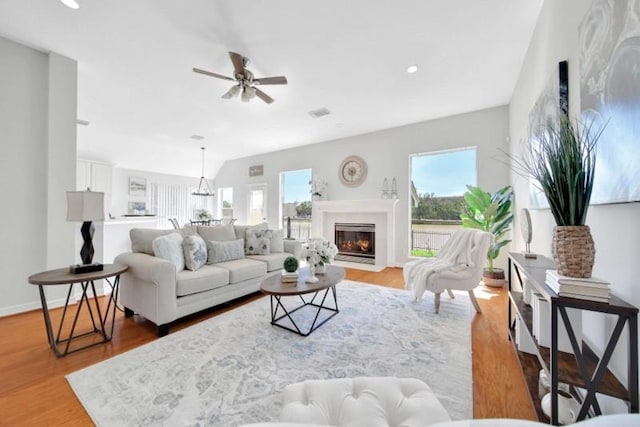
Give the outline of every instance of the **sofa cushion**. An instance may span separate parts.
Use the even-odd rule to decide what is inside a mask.
[[[155,257],[165,259],[171,262],[176,268],[177,272],[184,270],[185,266],[184,253],[182,246],[183,237],[180,233],[176,232],[164,236],[161,236],[154,239],[152,243],[153,251]]]
[[[132,252],[143,253],[150,255],[154,255],[152,244],[153,240],[158,237],[170,234],[175,232],[175,230],[171,229],[162,230],[154,229],[132,228],[130,231],[131,249]]]
[[[236,238],[239,239],[241,238],[244,239],[246,238],[246,231],[249,229],[263,230],[267,230],[269,226],[265,223],[260,223],[262,224],[247,226],[249,225],[233,225],[235,232]]]
[[[284,233],[282,229],[278,230],[272,230],[271,241],[271,253],[281,253],[285,252],[284,245]]]
[[[215,266],[205,265],[196,271],[184,270],[178,273],[176,279],[176,292],[177,296],[183,296],[218,288],[229,284],[229,271]]]
[[[185,267],[190,270],[196,271],[206,263],[207,257],[207,250],[205,241],[199,235],[193,235],[191,236],[186,236],[183,240],[183,246],[185,262]]]
[[[204,226],[198,226],[197,229],[199,235],[206,241],[228,241],[237,239],[233,225],[228,224],[226,225]]]
[[[271,230],[267,230],[247,229],[246,233],[245,250],[246,255],[268,255],[271,251],[271,242],[272,232]]]
[[[283,265],[284,261],[287,257],[292,256],[290,253],[273,253],[273,252],[267,255],[247,255],[247,258],[259,261],[266,263],[267,271],[269,272],[283,269]]]
[[[223,268],[229,271],[229,283],[231,284],[241,282],[250,279],[257,278],[266,274],[267,272],[266,263],[246,258],[243,259],[228,261],[216,264],[214,267]]]
[[[193,235],[198,234],[197,231],[197,226],[193,225],[183,225],[185,226],[181,227],[179,231],[180,231],[183,236]]]
[[[236,239],[238,240],[224,241],[206,241],[208,255],[207,264],[211,264],[244,258],[244,243],[242,239]]]

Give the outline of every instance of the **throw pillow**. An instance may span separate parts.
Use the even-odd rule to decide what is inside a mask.
[[[235,231],[232,225],[216,225],[214,226],[198,226],[197,229],[199,235],[206,241],[225,241],[236,240],[237,238],[235,234]]]
[[[266,255],[270,254],[271,250],[271,240],[272,232],[271,230],[267,230],[247,229],[246,234],[247,232],[245,247],[245,253],[249,255]]]
[[[235,224],[233,225],[235,232],[236,238],[239,239],[241,238],[246,240],[247,230],[254,230],[252,229],[260,230],[264,230],[268,229],[268,225],[265,223],[260,223],[262,224],[247,226],[249,225],[239,225]]]
[[[245,258],[244,257],[244,239],[236,239],[238,240],[226,241],[206,241],[207,245],[208,255],[207,264],[211,264]]]
[[[172,233],[165,236],[161,236],[154,239],[152,243],[153,251],[155,257],[170,261],[176,268],[177,272],[184,270],[185,266],[185,260],[182,245],[183,238],[181,234],[177,233]]]
[[[272,230],[271,245],[271,253],[285,253],[284,244],[284,235],[283,230]]]
[[[143,253],[150,255],[154,255],[152,243],[155,238],[175,232],[175,230],[169,229],[164,230],[152,229],[133,228],[130,230],[131,250],[132,252]]]
[[[192,271],[196,271],[206,263],[207,257],[207,249],[205,241],[199,235],[193,235],[191,236],[186,236],[182,243],[184,252],[185,266],[188,269]]]

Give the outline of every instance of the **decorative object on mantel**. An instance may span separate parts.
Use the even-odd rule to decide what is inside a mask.
[[[464,227],[479,229],[490,233],[494,236],[494,240],[490,246],[486,256],[488,265],[483,271],[483,280],[486,286],[502,287],[505,281],[504,270],[493,266],[493,260],[497,258],[501,248],[510,243],[511,239],[503,239],[510,231],[509,227],[513,220],[513,215],[511,211],[511,202],[512,190],[511,186],[505,186],[493,194],[487,192],[478,187],[467,185],[468,191],[464,193],[465,211],[460,216]]]
[[[388,179],[385,177],[383,181],[382,188],[382,193],[381,195],[382,199],[388,199],[389,197],[389,188]]]
[[[595,255],[594,243],[589,228],[585,223],[594,181],[596,146],[604,128],[592,129],[593,122],[580,122],[559,114],[558,118],[547,121],[543,129],[536,134],[536,140],[529,142],[526,152],[520,157],[509,155],[517,172],[535,180],[534,184],[544,192],[556,224],[553,231],[552,250],[553,258],[559,273],[564,276],[587,278],[591,276]]]
[[[308,240],[302,247],[301,255],[299,255],[309,263],[310,275],[304,280],[308,283],[316,283],[319,279],[314,275],[319,274],[324,274],[326,268],[325,264],[331,263],[339,251],[335,244],[322,238],[314,238]]]
[[[83,264],[70,266],[69,271],[76,274],[103,270],[103,264],[92,264],[94,249],[92,242],[95,229],[93,225],[92,221],[104,221],[104,192],[95,192],[87,190],[88,191],[67,191],[67,212],[66,221],[82,221],[81,232],[83,243],[80,254]]]
[[[530,248],[530,244],[532,240],[532,223],[529,210],[526,208],[522,208],[520,212],[520,226],[521,234],[525,242],[525,250],[524,254],[525,258],[535,259],[538,256],[534,253],[531,253]]]
[[[393,199],[397,199],[398,197],[397,188],[397,184],[395,176],[394,178],[393,176],[391,186],[391,190],[390,197]]]
[[[192,193],[192,195],[199,196],[214,196],[215,194],[211,189],[208,182],[204,177],[205,163],[205,147],[200,147],[202,152],[202,172],[199,184],[198,189]]]

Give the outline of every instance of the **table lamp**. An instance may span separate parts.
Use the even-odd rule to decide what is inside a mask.
[[[284,215],[287,219],[287,239],[291,239],[291,217],[295,217],[297,213],[296,208],[296,204],[294,203],[285,203],[284,206]]]
[[[88,190],[86,191],[67,191],[67,221],[78,221],[83,223],[81,227],[81,234],[83,239],[83,243],[80,254],[83,264],[73,265],[69,268],[70,272],[77,274],[103,270],[103,265],[98,263],[94,264],[92,262],[94,251],[92,240],[95,231],[92,221],[99,221],[104,220],[104,192],[93,192]]]

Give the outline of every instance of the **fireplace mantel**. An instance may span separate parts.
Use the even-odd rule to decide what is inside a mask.
[[[396,207],[399,201],[398,199],[364,199],[362,200],[344,200],[314,201],[311,228],[312,236],[321,236],[334,243],[334,223],[339,222],[353,222],[374,223],[376,227],[376,253],[375,266],[395,266],[395,222]]]

